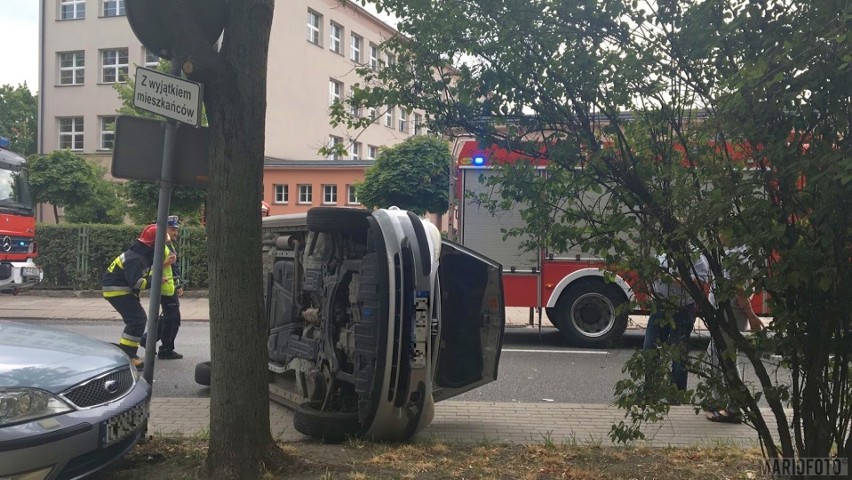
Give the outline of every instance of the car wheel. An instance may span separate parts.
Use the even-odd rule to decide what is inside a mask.
[[[306,222],[308,230],[313,232],[336,233],[350,233],[354,231],[366,231],[369,225],[367,219],[371,212],[365,209],[356,209],[329,207],[313,207],[307,213]]]
[[[325,411],[319,410],[322,402],[305,402],[294,411],[293,424],[295,430],[307,436],[320,439],[329,443],[338,443],[344,441],[348,438],[353,438],[359,435],[361,429],[358,420],[358,412],[347,412]]]
[[[618,312],[618,307],[627,302],[627,298],[616,286],[597,279],[578,282],[562,293],[555,309],[553,322],[568,341],[587,347],[611,346],[621,340],[627,325],[628,316],[626,311]]]
[[[206,386],[211,386],[211,361],[203,362],[197,364],[195,368],[195,382],[201,385]]]

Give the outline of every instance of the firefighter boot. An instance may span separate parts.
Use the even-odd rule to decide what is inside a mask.
[[[125,345],[119,345],[120,349],[126,353],[130,358],[132,363],[134,367],[140,370],[144,368],[144,361],[137,356],[137,348]]]
[[[165,360],[171,360],[182,359],[184,356],[174,351],[174,341],[179,329],[179,324],[175,324],[170,322],[164,322],[161,339],[162,341],[162,345],[159,350],[158,359]]]

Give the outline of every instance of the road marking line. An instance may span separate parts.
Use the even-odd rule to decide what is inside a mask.
[[[607,355],[611,352],[603,351],[593,350],[552,350],[530,349],[506,349],[504,348],[500,350],[503,352],[516,352],[539,353],[565,353],[586,354],[590,354]]]

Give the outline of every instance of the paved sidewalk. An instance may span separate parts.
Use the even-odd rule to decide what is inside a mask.
[[[608,434],[612,425],[623,419],[623,412],[612,406],[597,404],[519,403],[497,403],[449,401],[437,404],[433,424],[417,435],[417,439],[437,439],[452,442],[503,442],[529,444],[550,442],[572,444],[611,445]],[[649,440],[642,443],[654,446],[670,446],[732,444],[755,446],[757,437],[753,430],[743,425],[715,424],[694,413],[692,406],[673,407],[668,421],[644,428]],[[16,296],[0,295],[0,318],[43,319],[67,319],[121,321],[117,313],[98,295],[79,296],[45,292],[39,295],[29,294]],[[173,398],[159,397],[152,400],[150,431],[154,434],[192,436],[209,432],[209,398]],[[305,438],[292,428],[292,417],[289,410],[276,404],[270,404],[271,432],[283,441],[299,441]],[[187,296],[181,299],[182,316],[185,321],[209,321],[208,299]],[[507,308],[507,323],[517,329],[529,325],[529,310],[525,308]],[[644,328],[645,317],[632,317],[633,328]],[[542,323],[549,326],[546,317]],[[147,307],[146,297],[142,304]]]
[[[524,403],[503,403],[447,401],[436,404],[435,417],[431,425],[415,436],[415,440],[437,440],[453,443],[478,443],[482,442],[528,444],[556,443],[601,446],[613,446],[608,434],[612,425],[623,419],[623,412],[612,406],[596,404]],[[746,425],[721,424],[709,422],[701,415],[695,415],[691,406],[672,407],[668,420],[659,424],[647,426],[643,430],[648,439],[637,444],[656,447],[737,445],[747,447],[758,447],[756,433]],[[203,435],[209,432],[209,400],[205,398],[153,398],[148,433],[167,436],[186,436]],[[271,402],[270,407],[270,426],[273,436],[284,442],[302,441],[308,438],[293,430],[291,411]]]

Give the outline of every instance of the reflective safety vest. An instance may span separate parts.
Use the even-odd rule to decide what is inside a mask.
[[[148,277],[151,265],[147,257],[135,251],[131,248],[115,258],[108,267],[102,279],[102,291],[105,298],[115,297],[132,294],[138,296],[140,291],[150,286]]]
[[[162,283],[161,291],[161,295],[173,296],[176,292],[174,274],[172,265],[164,265],[163,272],[163,277],[167,280]],[[170,253],[174,251],[171,246],[167,244],[164,250],[164,261],[168,258]]]

